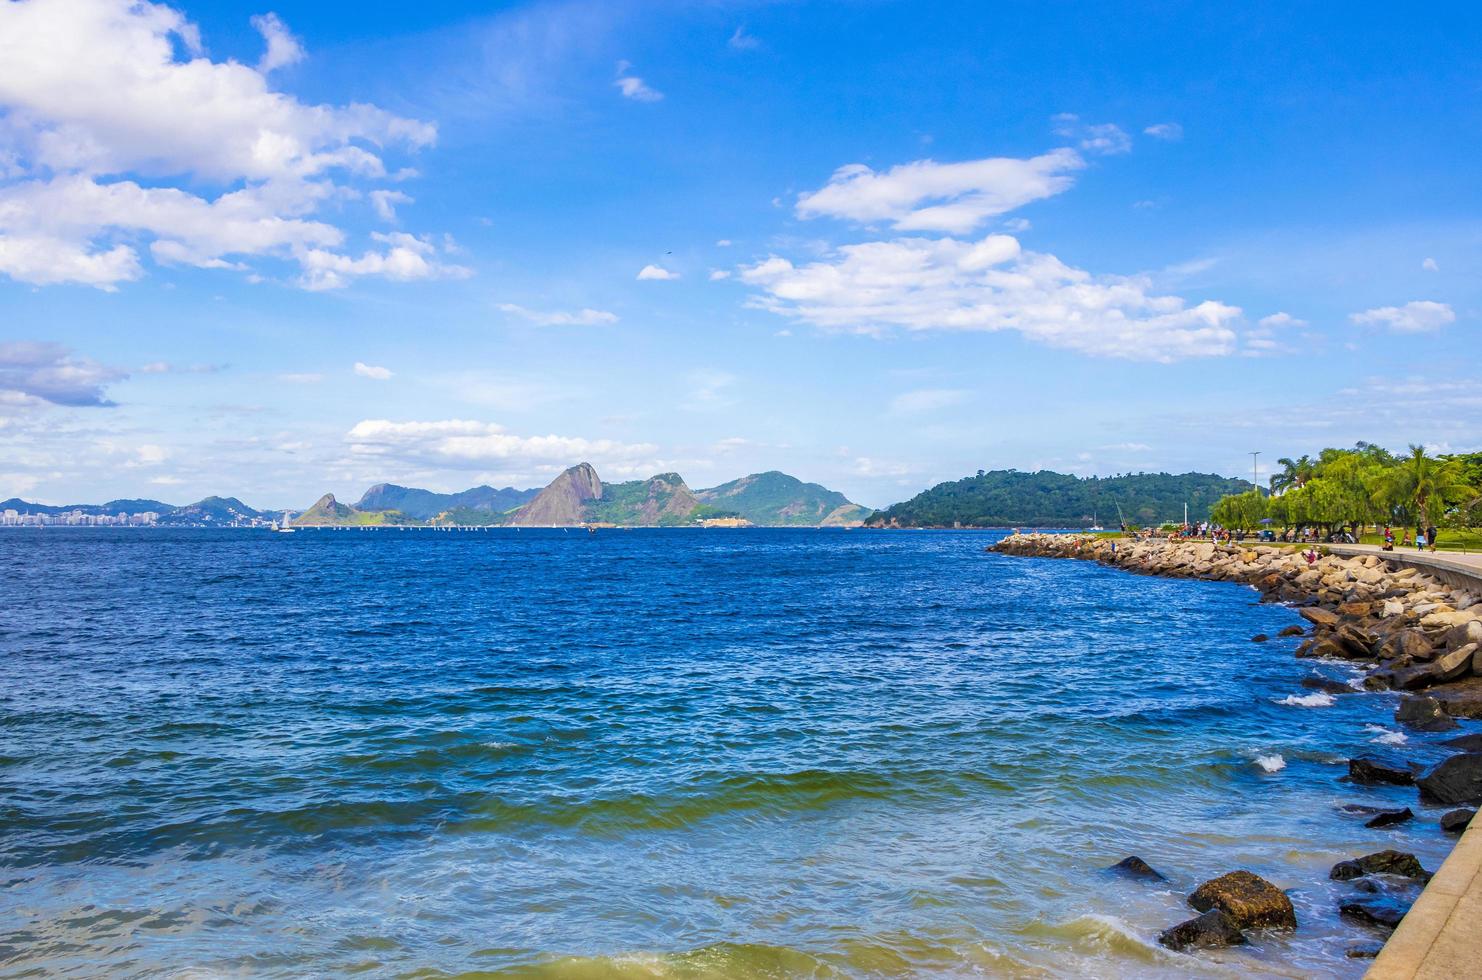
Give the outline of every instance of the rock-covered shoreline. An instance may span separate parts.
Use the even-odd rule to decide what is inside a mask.
[[[1287,628],[1281,635],[1303,637],[1296,656],[1346,661],[1365,670],[1363,688],[1407,694],[1396,713],[1397,723],[1430,733],[1458,728],[1456,717],[1482,719],[1482,592],[1446,584],[1419,569],[1394,567],[1378,554],[1355,557],[1321,554],[1312,561],[1302,552],[1260,544],[1223,546],[1196,540],[1101,538],[1087,535],[1015,533],[987,549],[1008,555],[1089,560],[1142,574],[1239,582],[1257,589],[1264,601],[1289,603],[1311,626]],[[1448,806],[1482,803],[1482,734],[1468,734],[1443,743],[1457,752],[1425,773],[1412,764],[1367,757],[1349,759],[1349,784],[1416,786],[1421,803]],[[1369,925],[1392,928],[1404,917],[1416,889],[1431,877],[1411,854],[1383,851],[1336,864],[1330,878],[1353,883],[1356,893],[1339,907],[1341,917]],[[1197,901],[1197,891],[1188,903],[1204,914],[1164,931],[1158,941],[1175,949],[1244,943],[1243,930],[1253,926],[1296,928],[1295,920],[1248,921],[1240,916],[1238,903]],[[1372,818],[1365,825],[1377,829],[1403,823],[1416,816],[1408,807],[1391,811],[1356,804],[1352,809]],[[1237,871],[1201,886],[1202,891],[1233,881],[1270,899],[1282,893],[1249,872]],[[1449,811],[1440,820],[1440,830],[1454,835],[1464,831],[1476,812],[1471,807]],[[1355,687],[1315,676],[1303,684],[1329,694],[1353,694]],[[1373,956],[1374,949],[1351,950],[1349,956]],[[1116,867],[1145,866],[1137,857]]]
[[[1199,540],[1112,539],[1070,534],[1012,534],[989,549],[1013,555],[1091,560],[1142,574],[1240,582],[1258,589],[1266,601],[1292,604],[1311,625],[1311,634],[1298,649],[1297,656],[1341,659],[1370,667],[1364,686],[1374,690],[1426,691],[1452,717],[1482,718],[1482,595],[1446,584],[1416,568],[1391,568],[1381,556],[1344,557],[1326,553],[1310,564],[1302,552],[1260,544],[1225,546]]]

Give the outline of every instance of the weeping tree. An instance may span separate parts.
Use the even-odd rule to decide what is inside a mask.
[[[1266,517],[1268,510],[1268,498],[1257,489],[1253,489],[1244,493],[1224,497],[1215,504],[1211,511],[1211,520],[1227,529],[1246,530],[1257,528]]]

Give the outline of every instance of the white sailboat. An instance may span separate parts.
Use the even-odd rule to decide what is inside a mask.
[[[289,513],[284,511],[281,523],[273,525],[273,530],[279,533],[294,533],[297,529],[291,526]]]

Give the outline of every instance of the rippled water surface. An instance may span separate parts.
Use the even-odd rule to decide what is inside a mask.
[[[1448,849],[1428,808],[1409,826],[1373,831],[1337,807],[1353,802],[1415,805],[1413,789],[1370,790],[1339,783],[1348,754],[1391,747],[1393,700],[1374,694],[1286,703],[1313,665],[1292,659],[1293,641],[1249,642],[1298,620],[1239,585],[1142,578],[1084,563],[985,555],[994,534],[807,531],[236,532],[45,529],[0,534],[0,976],[440,976],[481,973],[550,976],[1358,976],[1364,965],[1342,954],[1380,938],[1335,916],[1346,887],[1325,879],[1333,861],[1390,845],[1414,850],[1433,868]],[[1182,899],[1201,879],[1245,866],[1291,890],[1303,927],[1232,952],[1177,957],[1151,943],[1158,930],[1190,915]],[[1159,888],[1098,870],[1136,852],[1173,879]],[[1440,751],[1411,734],[1405,754],[1427,760]]]

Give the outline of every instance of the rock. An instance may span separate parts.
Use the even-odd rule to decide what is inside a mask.
[[[1316,606],[1299,609],[1299,614],[1313,624],[1322,627],[1336,627],[1340,620],[1339,615],[1332,611]]]
[[[1363,946],[1361,947],[1351,947],[1345,953],[1345,957],[1351,959],[1372,959],[1378,956],[1383,947],[1377,946]]]
[[[1432,876],[1424,870],[1417,858],[1412,854],[1393,850],[1384,850],[1355,859],[1345,860],[1334,865],[1330,872],[1330,879],[1344,881],[1356,879],[1368,874],[1386,874],[1426,881]]]
[[[1368,924],[1382,926],[1392,929],[1396,928],[1408,910],[1407,906],[1395,902],[1382,900],[1372,901],[1359,900],[1341,903],[1339,910],[1342,916]]]
[[[1347,814],[1370,816],[1383,812],[1383,808],[1365,804],[1348,803],[1336,807],[1341,812]]]
[[[1374,757],[1360,757],[1349,760],[1349,780],[1355,783],[1366,785],[1388,784],[1393,785],[1413,785],[1415,781],[1414,774],[1411,770],[1387,763]]]
[[[1422,626],[1431,628],[1440,627],[1453,627],[1466,624],[1476,620],[1471,610],[1457,610],[1443,605],[1423,616],[1420,621]]]
[[[1105,869],[1128,877],[1158,881],[1167,881],[1166,877],[1149,865],[1140,857],[1133,855]]]
[[[1244,944],[1246,939],[1231,917],[1219,909],[1213,909],[1199,916],[1172,927],[1159,934],[1158,942],[1164,946],[1177,951],[1193,948],[1209,948]]]
[[[1433,675],[1438,683],[1453,680],[1472,673],[1473,659],[1479,648],[1477,644],[1473,643],[1438,656],[1433,663]]]
[[[1462,808],[1446,812],[1440,819],[1440,826],[1445,833],[1460,834],[1466,829],[1476,813],[1476,810],[1468,808]]]
[[[1350,659],[1366,659],[1373,656],[1375,644],[1375,638],[1368,632],[1350,623],[1342,623],[1335,632],[1333,638],[1340,646],[1346,650]]]
[[[1458,749],[1465,752],[1482,752],[1482,733],[1471,733],[1442,741],[1440,744],[1447,747]]]
[[[1442,804],[1458,804],[1482,800],[1482,753],[1469,752],[1452,756],[1439,764],[1416,781],[1423,799]]]
[[[1403,603],[1397,599],[1389,598],[1384,600],[1381,610],[1381,615],[1385,618],[1392,618],[1404,615],[1405,608]]]
[[[1454,627],[1446,632],[1445,645],[1451,648],[1457,648],[1473,643],[1482,644],[1482,621],[1474,620],[1468,623]]]
[[[1280,637],[1285,637],[1298,636],[1302,635],[1304,631],[1302,627],[1297,625],[1291,625],[1282,629],[1277,635]]]
[[[1402,701],[1395,715],[1395,720],[1416,730],[1433,732],[1449,730],[1458,727],[1457,723],[1443,711],[1439,702],[1429,697],[1412,697]]]
[[[1252,642],[1261,643],[1267,642],[1270,638],[1267,634],[1259,633],[1251,637]]]
[[[1324,637],[1306,641],[1297,651],[1297,656],[1320,659],[1355,659],[1354,655],[1344,646],[1331,637]]]
[[[1348,684],[1315,674],[1303,678],[1300,682],[1300,686],[1307,689],[1320,691],[1331,694],[1351,694],[1356,693],[1355,689]]]
[[[1264,879],[1248,871],[1239,870],[1202,883],[1188,899],[1190,905],[1197,910],[1207,912],[1212,909],[1219,909],[1228,915],[1239,929],[1268,927],[1296,928],[1295,911],[1289,898],[1278,888]]]
[[[1413,629],[1403,629],[1390,634],[1381,644],[1376,653],[1381,660],[1388,660],[1406,657],[1416,660],[1430,660],[1434,655],[1434,648],[1423,632]]]
[[[1392,810],[1382,811],[1366,822],[1365,827],[1375,829],[1399,824],[1413,819],[1414,815],[1413,811],[1407,807],[1399,810]]]
[[[1362,618],[1370,615],[1373,608],[1373,603],[1364,601],[1355,601],[1341,604],[1336,610],[1341,616]]]

